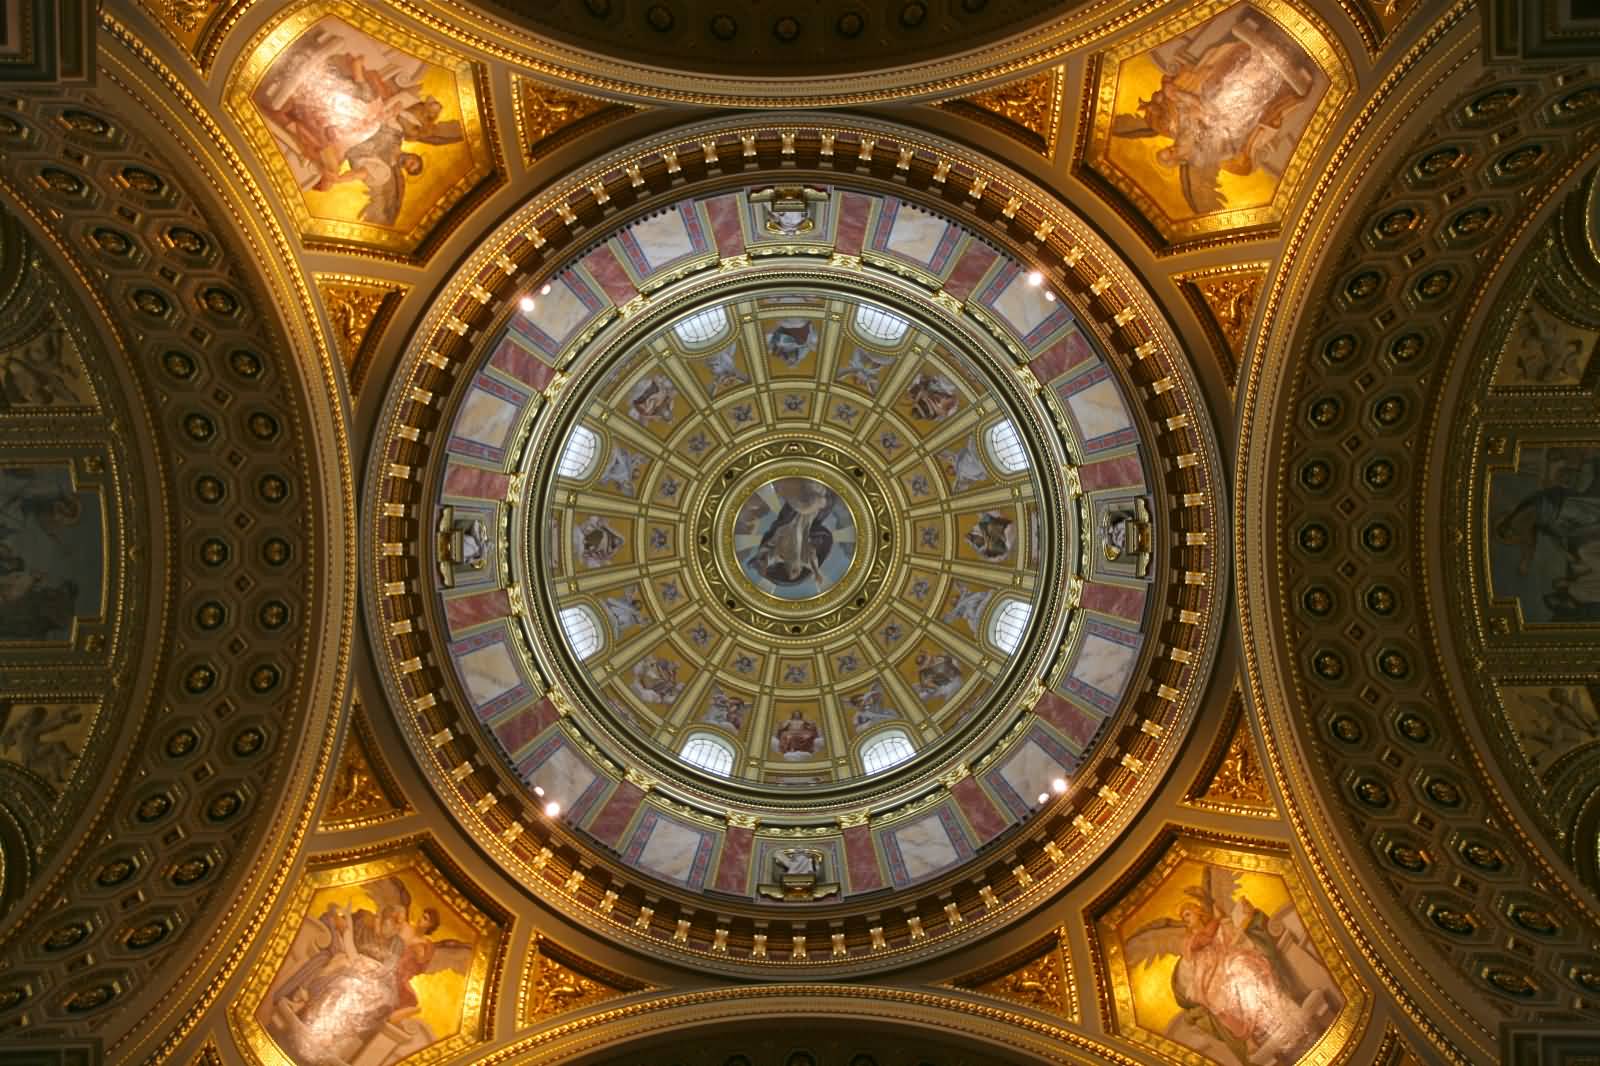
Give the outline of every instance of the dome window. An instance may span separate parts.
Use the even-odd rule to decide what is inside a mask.
[[[592,473],[597,461],[599,452],[599,437],[593,430],[581,425],[576,425],[562,450],[557,470],[559,476],[581,481]]]
[[[702,348],[718,340],[728,328],[728,318],[726,310],[720,305],[695,312],[673,325],[673,331],[685,346],[691,348]]]
[[[986,435],[989,451],[996,464],[1004,474],[1015,474],[1027,470],[1030,464],[1028,456],[1015,424],[1007,418],[996,423],[989,428]]]
[[[990,643],[1002,654],[1012,654],[1020,644],[1031,616],[1031,605],[1019,599],[1009,598],[1003,600],[990,621],[987,634]]]
[[[726,777],[731,773],[735,759],[735,751],[730,743],[709,733],[697,733],[690,734],[681,751],[681,756],[684,761],[714,774]]]
[[[859,306],[855,318],[856,329],[863,337],[886,346],[891,346],[899,342],[909,332],[910,324],[906,319],[880,308],[868,305]]]
[[[873,774],[889,768],[911,758],[915,750],[910,738],[902,729],[890,729],[877,734],[863,746],[861,753],[862,762],[866,773]]]
[[[573,653],[579,660],[586,660],[599,651],[603,643],[602,633],[597,618],[591,610],[583,606],[571,606],[559,611],[558,620]]]

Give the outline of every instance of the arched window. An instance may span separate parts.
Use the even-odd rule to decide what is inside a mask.
[[[727,776],[731,773],[735,759],[735,751],[730,743],[712,734],[697,732],[689,735],[681,751],[681,756],[684,761],[715,774]]]
[[[575,425],[561,452],[557,470],[558,476],[580,480],[592,473],[599,456],[599,437],[594,431],[582,425]]]
[[[909,331],[910,325],[906,319],[880,308],[869,305],[859,305],[854,322],[862,336],[886,346],[891,346],[899,342]]]
[[[1029,458],[1016,427],[1008,418],[996,423],[989,428],[986,435],[989,451],[996,464],[1004,474],[1013,474],[1021,472],[1029,468]]]
[[[1031,606],[1023,600],[1012,598],[1003,599],[988,624],[988,641],[1002,654],[1010,654],[1019,646],[1031,616]]]
[[[897,729],[887,729],[873,736],[862,748],[861,757],[866,773],[871,774],[887,769],[912,757],[915,749],[910,738],[904,731]]]
[[[603,644],[602,631],[595,613],[585,606],[577,605],[560,609],[558,620],[573,653],[579,660],[585,660],[599,651]]]
[[[727,311],[721,305],[697,311],[673,325],[674,332],[686,347],[695,348],[705,347],[722,336],[728,325]]]

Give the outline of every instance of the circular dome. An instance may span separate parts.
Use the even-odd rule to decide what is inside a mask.
[[[948,143],[917,141],[897,126],[804,118],[777,128],[726,119],[683,128],[599,161],[510,216],[438,295],[389,391],[367,492],[371,628],[398,723],[439,799],[489,857],[555,909],[641,950],[685,956],[709,971],[862,973],[956,947],[1043,904],[1111,847],[1177,758],[1208,677],[1220,622],[1213,594],[1226,563],[1214,438],[1175,338],[1131,272],[1085,223],[1024,181]],[[887,152],[882,176],[857,171]]]
[[[862,777],[942,766],[970,740],[988,738],[1064,620],[1064,591],[1043,579],[1076,553],[1064,448],[1037,401],[1023,395],[999,345],[905,287],[863,278],[859,270],[774,258],[659,299],[658,311],[585,358],[536,424],[523,473],[531,487],[518,551],[524,594],[554,626],[532,625],[537,655],[572,695],[575,721],[599,742],[680,781],[682,787],[759,812],[850,802]]]

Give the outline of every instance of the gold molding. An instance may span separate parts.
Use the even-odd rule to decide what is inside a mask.
[[[637,112],[638,107],[548,84],[513,72],[511,79],[511,92],[516,138],[524,166],[529,167],[565,145],[602,126]]]
[[[1230,393],[1236,388],[1240,360],[1244,354],[1259,298],[1271,265],[1270,261],[1252,261],[1177,273],[1172,277],[1207,333]]]
[[[409,289],[405,284],[356,275],[337,273],[318,273],[313,276],[339,356],[347,374],[352,394],[357,392],[367,373],[378,341]]]
[[[1055,1015],[1075,1024],[1082,1021],[1077,985],[1068,940],[1068,930],[1063,926],[1023,949],[995,963],[944,984],[944,986],[991,996]]]
[[[339,759],[332,776],[328,799],[317,828],[319,832],[335,832],[382,824],[411,814],[413,809],[395,782],[383,759],[362,707],[358,701],[353,703]]]
[[[1057,66],[936,105],[941,108],[994,128],[1048,159],[1054,158],[1060,132],[1066,83],[1064,66]]]
[[[1218,732],[1204,766],[1191,785],[1182,802],[1185,806],[1222,813],[1262,818],[1277,818],[1278,814],[1243,706],[1242,694],[1235,688],[1223,726]]]
[[[559,1015],[588,1008],[600,1003],[636,992],[655,990],[643,983],[582,958],[558,945],[535,929],[530,943],[522,980],[519,985],[517,1015],[519,1028],[536,1027]]]

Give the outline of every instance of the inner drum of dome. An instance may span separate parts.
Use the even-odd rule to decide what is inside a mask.
[[[881,306],[844,290],[821,287],[724,295],[685,310],[607,358],[610,365],[579,368],[561,401],[560,429],[528,472],[543,489],[531,546],[529,601],[547,606],[585,708],[674,760],[684,751],[732,753],[709,761],[729,782],[802,789],[843,783],[877,770],[931,753],[951,733],[995,708],[1020,642],[1015,621],[1033,614],[1053,526],[1030,452],[1043,448],[982,362],[904,307]]]

